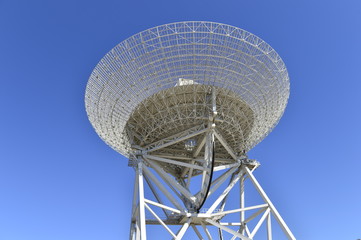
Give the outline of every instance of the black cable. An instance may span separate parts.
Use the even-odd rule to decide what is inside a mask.
[[[212,155],[211,170],[209,181],[207,189],[206,194],[205,194],[203,199],[202,202],[199,207],[198,207],[196,212],[199,213],[200,210],[204,204],[207,198],[207,196],[209,192],[212,180],[213,174],[213,170],[215,159],[215,142],[213,141],[212,151]]]

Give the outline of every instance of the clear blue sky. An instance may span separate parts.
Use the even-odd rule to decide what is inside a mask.
[[[297,238],[308,240],[333,239],[354,239],[361,238],[361,47],[361,1],[325,1],[238,0],[128,1],[113,0],[94,1],[76,0],[50,1],[0,0],[0,234],[0,240],[111,240],[128,239],[132,190],[134,174],[133,170],[127,167],[127,160],[104,144],[93,130],[86,116],[84,104],[85,87],[90,73],[102,56],[118,43],[133,34],[151,27],[176,21],[203,20],[219,22],[237,26],[261,37],[279,53],[288,68],[291,82],[291,92],[289,104],[279,124],[269,136],[248,154],[263,164],[255,173],[259,180]]]

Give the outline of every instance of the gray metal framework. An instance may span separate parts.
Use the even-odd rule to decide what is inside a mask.
[[[267,222],[268,239],[272,239],[271,214],[277,220],[288,239],[295,239],[290,231],[254,177],[252,171],[258,167],[258,162],[247,160],[247,152],[264,138],[278,122],[282,115],[286,106],[289,94],[289,80],[287,71],[283,62],[276,52],[265,42],[251,33],[232,26],[210,22],[181,22],[155,27],[132,36],[113,48],[96,66],[89,79],[86,90],[85,102],[89,119],[99,136],[109,145],[121,154],[129,158],[129,163],[136,171],[136,176],[131,225],[130,239],[146,239],[146,225],[159,225],[164,227],[174,239],[181,239],[190,226],[200,240],[204,238],[196,226],[202,227],[208,239],[215,239],[207,229],[211,226],[218,228],[219,238],[223,239],[223,231],[232,234],[232,239],[253,239],[263,221]],[[246,179],[250,179],[264,201],[261,205],[245,206],[243,184]],[[238,181],[241,186],[240,209],[225,210],[226,201],[231,190]],[[240,213],[239,221],[231,223],[221,221],[226,215]],[[252,231],[247,224],[262,213],[262,217]],[[210,204],[209,197],[223,187],[225,187],[218,198]],[[151,198],[145,197],[144,187],[149,188],[153,194]],[[182,225],[176,234],[168,225]],[[246,211],[259,209],[246,219]],[[213,177],[214,173],[224,171],[219,177]],[[194,184],[198,185],[196,194],[192,192]],[[227,225],[238,226],[237,230],[231,228]],[[146,217],[146,212],[151,213],[152,218]],[[162,201],[162,196],[166,196],[166,202]],[[205,206],[211,204],[205,213]],[[228,185],[224,186],[225,181],[229,181]],[[159,214],[160,209],[165,216]]]

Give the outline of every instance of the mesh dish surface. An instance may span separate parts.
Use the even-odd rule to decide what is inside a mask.
[[[98,134],[109,146],[128,158],[131,144],[127,131],[135,131],[143,138],[137,143],[145,145],[157,140],[157,136],[164,137],[175,129],[181,130],[202,122],[202,116],[207,115],[207,106],[203,104],[206,100],[210,86],[217,90],[217,109],[224,121],[220,125],[222,133],[226,135],[228,140],[237,151],[248,151],[270,133],[281,117],[287,104],[289,93],[289,79],[287,70],[282,60],[272,47],[256,36],[240,28],[213,22],[179,22],[155,27],[136,34],[120,43],[104,56],[92,72],[87,84],[85,98],[86,109],[90,122]],[[184,86],[179,86],[180,79],[184,79]]]

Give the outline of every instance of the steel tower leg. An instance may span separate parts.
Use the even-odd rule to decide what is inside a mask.
[[[143,162],[139,159],[137,164],[136,171],[136,176],[134,186],[134,188],[132,210],[131,224],[130,235],[129,239],[134,240],[146,240],[146,226],[145,209],[144,192],[143,169]]]

